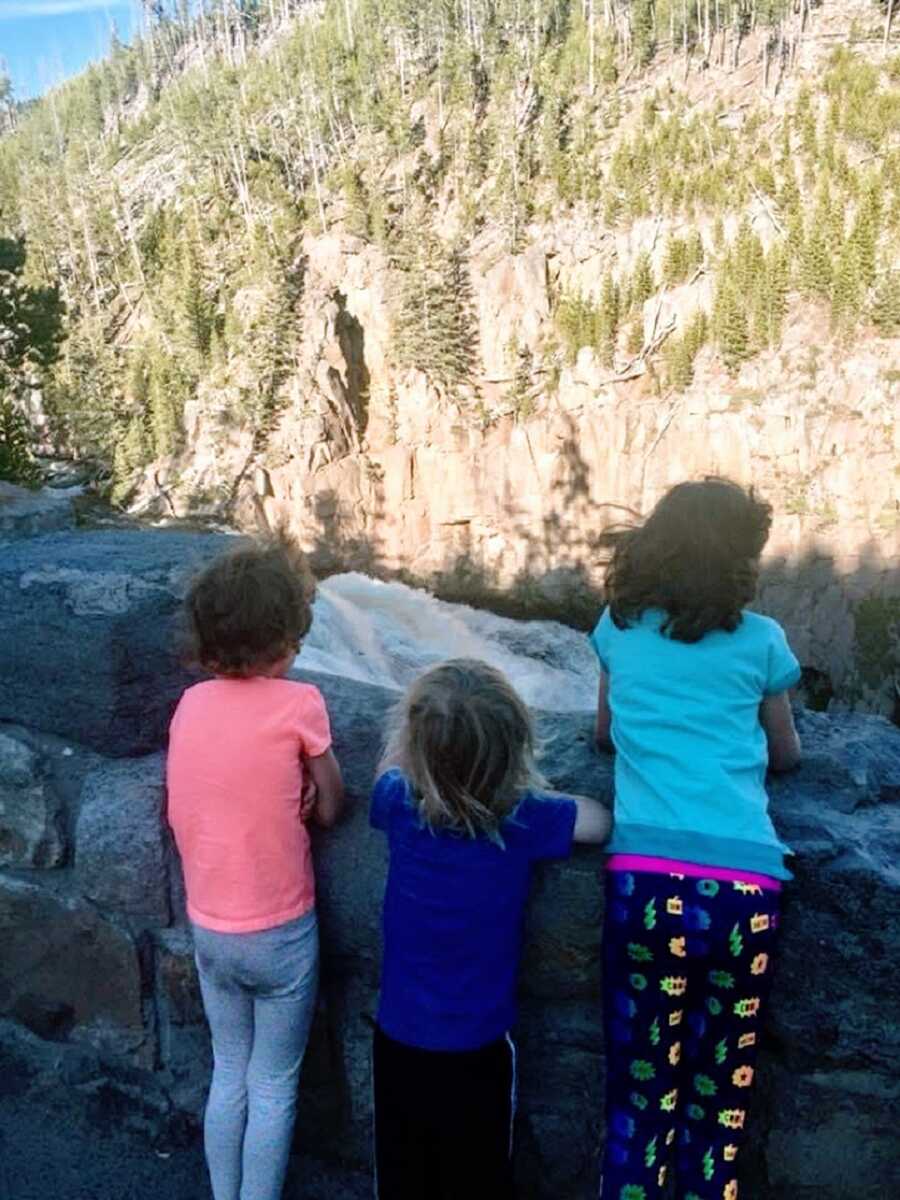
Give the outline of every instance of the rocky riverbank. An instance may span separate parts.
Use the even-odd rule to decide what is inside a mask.
[[[114,1104],[118,1124],[166,1144],[194,1138],[209,1067],[208,1044],[194,972],[178,866],[162,824],[164,736],[169,713],[187,678],[177,658],[177,613],[186,576],[223,545],[222,535],[101,530],[56,532],[5,543],[0,562],[0,1044],[17,1074],[28,1068],[44,1090]],[[790,888],[776,998],[766,1037],[754,1140],[742,1172],[753,1200],[861,1200],[900,1192],[896,1123],[900,1092],[900,987],[895,966],[900,934],[900,732],[881,718],[800,713],[806,756],[801,770],[772,783],[773,809],[781,835],[797,849],[796,883]],[[369,1042],[378,984],[384,845],[367,824],[366,803],[389,695],[381,688],[322,674],[314,679],[326,695],[350,800],[349,817],[338,829],[317,835],[315,847],[323,937],[323,986],[303,1080],[297,1148],[351,1172],[368,1170],[370,1151]],[[604,1065],[599,1008],[600,856],[581,850],[569,862],[544,869],[535,890],[521,990],[521,1092],[517,1131],[517,1161],[524,1200],[579,1200],[595,1194]],[[608,795],[611,763],[592,748],[590,714],[540,714],[544,768],[554,786]]]

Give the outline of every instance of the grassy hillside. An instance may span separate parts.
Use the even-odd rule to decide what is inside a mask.
[[[792,305],[821,305],[823,339],[900,334],[900,26],[883,0],[449,0],[219,0],[199,7],[159,4],[156,22],[133,47],[114,44],[107,59],[22,112],[0,140],[0,232],[26,238],[25,285],[58,290],[66,306],[67,337],[58,361],[41,365],[44,394],[58,440],[113,463],[120,490],[140,464],[180,448],[183,411],[201,385],[229,387],[230,420],[266,431],[275,419],[296,350],[292,336],[303,287],[302,235],[342,230],[379,247],[390,275],[397,365],[419,367],[447,395],[476,403],[479,367],[472,343],[468,255],[473,239],[493,238],[499,256],[551,239],[555,224],[572,219],[613,234],[652,223],[644,250],[581,290],[559,287],[541,357],[518,355],[514,392],[523,418],[552,390],[560,368],[590,345],[616,375],[645,360],[662,388],[686,388],[700,347],[710,344],[729,372],[778,339]],[[648,336],[642,314],[647,301],[703,275],[710,300],[660,336]],[[667,232],[661,270],[649,257],[664,221]],[[254,305],[235,304],[250,288]]]

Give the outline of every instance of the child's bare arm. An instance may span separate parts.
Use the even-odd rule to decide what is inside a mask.
[[[598,801],[588,797],[574,796],[577,812],[573,835],[575,842],[598,845],[605,843],[610,836],[612,820],[610,811]]]
[[[310,773],[316,789],[316,800],[312,815],[318,824],[327,827],[333,826],[341,815],[344,805],[344,787],[340,767],[331,749],[322,754],[307,760]]]
[[[597,712],[595,736],[597,745],[604,750],[610,750],[614,749],[611,737],[611,713],[608,701],[609,677],[605,672],[601,671],[598,695]]]
[[[782,692],[764,698],[760,707],[760,720],[767,737],[770,769],[777,772],[789,770],[797,766],[801,758],[801,744],[795,727],[788,692]]]

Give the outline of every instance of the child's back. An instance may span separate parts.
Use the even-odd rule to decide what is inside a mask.
[[[184,868],[190,920],[203,928],[234,933],[270,928],[302,915],[314,906],[314,887],[309,835],[298,814],[304,777],[303,761],[325,755],[331,744],[328,718],[320,693],[313,687],[290,680],[260,676],[236,679],[221,678],[199,683],[184,693],[172,724],[168,764],[169,820],[176,832]]]
[[[618,535],[607,581],[610,602],[591,638],[602,668],[597,725],[598,741],[615,747],[615,829],[607,873],[603,987],[607,1061],[607,1136],[604,1158],[604,1197],[662,1198],[673,1175],[677,1200],[737,1200],[737,1159],[770,979],[786,851],[769,820],[764,782],[767,765],[789,767],[800,757],[786,690],[799,680],[799,667],[777,623],[744,610],[754,593],[757,563],[769,529],[769,508],[727,481],[709,480],[672,489],[643,526]]]
[[[531,787],[532,728],[527,710],[500,674],[481,663],[460,660],[432,669],[415,684],[405,702],[385,760],[402,766],[386,771],[375,784],[371,823],[387,834],[390,858],[384,909],[384,955],[381,998],[374,1047],[375,1134],[378,1193],[381,1200],[420,1200],[424,1197],[506,1200],[513,1195],[511,1158],[515,1084],[515,1050],[508,1033],[515,1021],[515,988],[531,874],[536,861],[568,856],[573,839],[603,841],[608,833],[609,815],[593,801],[542,794]]]
[[[769,759],[766,733],[760,721],[760,706],[766,696],[779,695],[797,683],[799,670],[779,625],[768,618],[746,611],[735,630],[712,629],[696,642],[683,642],[661,632],[667,614],[651,607],[620,630],[607,608],[591,639],[610,684],[612,735],[616,749],[616,823],[610,850],[686,858],[696,862],[739,867],[784,877],[783,856],[787,848],[780,842],[770,821],[764,782]]]
[[[216,560],[193,582],[186,603],[197,661],[216,677],[186,690],[172,720],[167,768],[168,815],[182,861],[201,992],[213,1042],[214,1070],[204,1117],[204,1144],[215,1200],[277,1200],[281,1196],[294,1122],[298,1078],[316,998],[318,963],[318,941],[313,870],[305,819],[312,813],[326,825],[337,818],[343,795],[340,771],[332,753],[329,722],[323,698],[315,687],[284,679],[311,621],[311,591],[295,559],[278,546],[249,546]]]
[[[385,950],[378,1024],[390,1037],[429,1050],[466,1050],[505,1036],[515,1021],[514,991],[520,956],[523,918],[534,862],[569,856],[576,814],[572,800],[527,794],[502,826],[503,844],[486,837],[436,831],[424,826],[407,780],[398,769],[381,776],[373,795],[371,821],[388,834],[391,860],[384,906]]]

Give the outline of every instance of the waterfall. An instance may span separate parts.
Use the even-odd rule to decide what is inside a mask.
[[[424,668],[451,657],[480,658],[503,671],[530,706],[557,711],[584,711],[595,707],[598,673],[595,658],[584,634],[552,621],[517,621],[466,606],[439,601],[424,591],[398,583],[384,583],[354,572],[330,577],[318,586],[312,627],[296,664],[300,667],[401,689]]]

